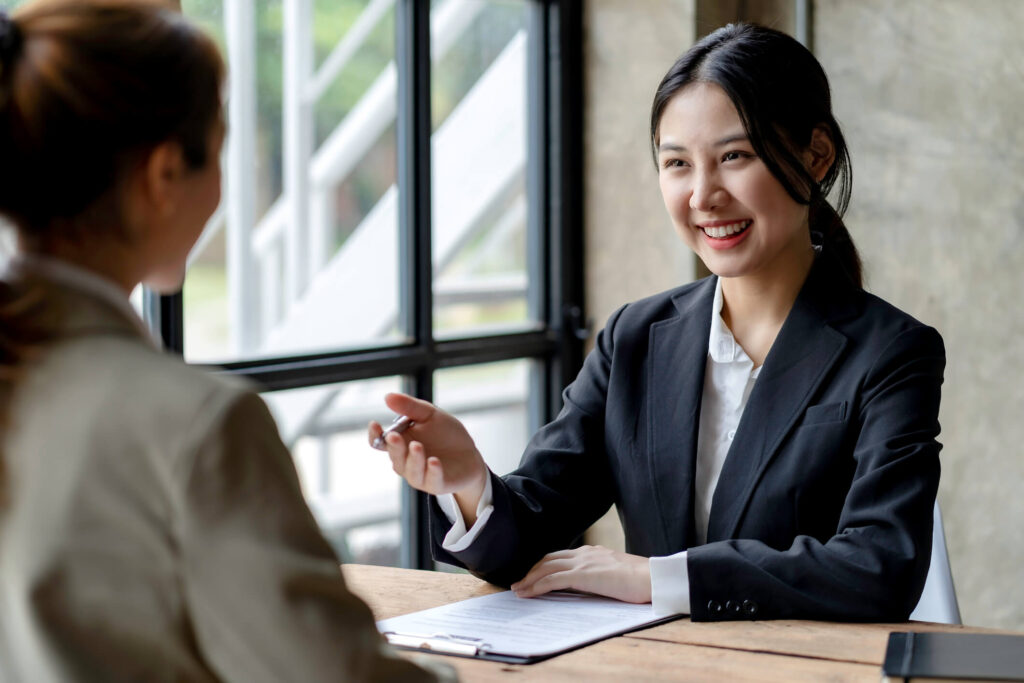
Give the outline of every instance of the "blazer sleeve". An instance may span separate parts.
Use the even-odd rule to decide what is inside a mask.
[[[921,594],[930,559],[933,507],[939,479],[938,413],[945,358],[941,336],[931,327],[916,326],[894,336],[863,378],[857,432],[852,452],[854,474],[844,501],[835,535],[823,542],[810,536],[797,536],[788,548],[773,548],[756,539],[723,540],[689,549],[687,562],[692,620],[791,618],[816,618],[834,620],[903,621],[909,616]]]
[[[373,616],[366,604],[348,590],[337,559],[305,504],[292,460],[262,399],[248,392],[228,405],[198,446],[189,469],[184,472],[181,539],[183,591],[198,648],[214,672],[223,680],[268,681],[328,681],[343,680],[418,681],[437,680],[435,675],[394,654],[376,630]],[[439,671],[443,677],[453,676],[448,669]]]
[[[575,380],[563,391],[563,408],[555,419],[539,430],[530,441],[516,470],[504,477],[491,474],[494,511],[482,531],[467,549],[452,554],[440,547],[451,525],[432,496],[430,517],[434,559],[467,568],[478,577],[506,587],[521,578],[546,553],[574,546],[585,530],[605,513],[614,501],[614,476],[605,453],[604,415],[612,357],[613,335],[624,307],[613,313],[604,329],[597,336],[596,343]]]

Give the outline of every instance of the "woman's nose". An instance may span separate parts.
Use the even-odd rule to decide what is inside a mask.
[[[727,195],[719,183],[714,173],[702,173],[697,175],[691,194],[689,205],[692,210],[704,212],[710,211],[723,205]]]

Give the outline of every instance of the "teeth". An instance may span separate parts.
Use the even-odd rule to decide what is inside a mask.
[[[742,231],[752,222],[747,220],[730,224],[712,227],[703,227],[701,228],[706,235],[713,238],[724,238]]]

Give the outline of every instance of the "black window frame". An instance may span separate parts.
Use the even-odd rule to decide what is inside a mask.
[[[398,0],[396,7],[396,62],[398,69],[398,109],[397,130],[401,283],[401,307],[411,339],[397,344],[341,351],[248,360],[204,367],[223,374],[244,377],[266,392],[397,375],[405,378],[403,389],[420,398],[433,400],[433,375],[438,369],[524,358],[537,361],[530,379],[528,410],[531,433],[553,418],[561,407],[561,391],[575,376],[582,364],[583,344],[589,332],[583,322],[582,87],[582,4],[580,0],[529,0],[528,113],[528,270],[540,277],[541,285],[532,289],[529,307],[540,323],[535,329],[507,334],[434,339],[431,248],[431,79],[429,3],[422,0]],[[402,485],[400,566],[424,569],[432,568],[427,520],[427,496]],[[184,345],[184,312],[181,292],[163,297],[146,289],[143,300],[144,318],[167,350],[182,355]]]

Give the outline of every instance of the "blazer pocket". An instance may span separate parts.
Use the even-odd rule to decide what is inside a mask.
[[[847,410],[847,402],[843,401],[838,403],[824,404],[811,406],[807,408],[802,419],[798,425],[801,426],[834,422],[841,422],[845,421]]]

